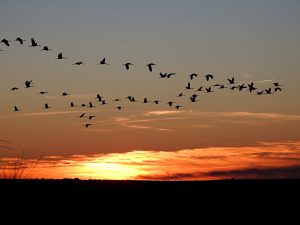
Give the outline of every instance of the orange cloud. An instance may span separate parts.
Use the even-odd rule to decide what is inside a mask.
[[[164,151],[133,151],[125,153],[95,154],[97,155],[76,155],[68,157],[64,157],[49,156],[43,159],[37,167],[32,173],[32,177],[60,178],[67,177],[71,178],[78,177],[84,179],[139,179],[162,180],[201,180],[231,178],[299,178],[300,158],[300,141],[289,142],[263,142],[251,147],[216,147],[193,149],[186,149],[172,152]],[[0,164],[8,163],[8,159],[1,159]]]

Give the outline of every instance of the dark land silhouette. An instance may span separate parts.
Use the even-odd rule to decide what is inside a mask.
[[[132,181],[92,180],[66,179],[57,180],[35,179],[21,180],[2,179],[0,182],[0,192],[3,198],[14,199],[37,199],[41,200],[66,199],[75,199],[79,200],[88,199],[98,200],[111,199],[138,199],[141,201],[153,201],[157,200],[170,201],[201,201],[198,203],[205,201],[222,200],[239,200],[244,201],[256,199],[260,201],[288,201],[300,199],[300,179],[258,180],[236,180],[236,179],[212,181]]]

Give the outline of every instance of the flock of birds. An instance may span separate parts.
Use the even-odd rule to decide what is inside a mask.
[[[207,93],[211,93],[217,90],[228,89],[233,91],[236,90],[240,91],[247,90],[251,93],[256,93],[256,95],[261,95],[265,94],[268,95],[273,94],[277,92],[282,91],[282,85],[278,82],[274,82],[271,87],[266,88],[258,90],[254,82],[248,83],[244,83],[236,82],[235,77],[228,78],[226,83],[220,83],[214,84],[207,86],[201,86],[197,88],[192,88],[192,81],[198,78],[199,74],[196,73],[188,74],[189,80],[183,91],[177,94],[176,98],[182,98],[187,95],[190,103],[194,103],[198,101],[199,93],[203,92]],[[113,99],[113,102],[120,102],[116,107],[115,106],[116,110],[121,110],[125,108],[124,104],[120,104],[126,98],[130,103],[139,102],[135,97],[130,95],[124,98],[119,98]],[[29,47],[40,47],[42,51],[52,51],[52,49],[47,46],[43,46],[37,43],[34,38],[31,38]],[[175,101],[171,100],[164,103],[170,107],[178,110],[184,106],[177,103]],[[169,79],[177,74],[175,73],[167,73],[159,72],[159,78],[164,79]],[[95,94],[95,99],[102,105],[108,104],[107,100],[99,94]],[[146,96],[142,101],[143,104],[152,103],[156,104],[160,104],[162,101],[158,99],[154,100],[150,100]],[[88,103],[83,103],[78,106],[85,108],[92,108],[96,107],[92,100]],[[153,72],[154,68],[157,65],[154,63],[149,63],[145,65],[149,72]],[[87,113],[82,113],[79,117],[80,119],[85,118],[91,120],[97,116],[91,115],[87,116]],[[26,80],[24,83],[24,88],[32,88],[33,82],[32,80]],[[127,62],[122,64],[127,71],[130,70],[132,66],[135,66],[131,62]],[[214,75],[210,74],[207,74],[203,76],[208,84],[210,80],[214,80]],[[19,43],[20,45],[24,45],[25,40],[18,36],[14,41]],[[6,39],[2,39],[1,43],[8,47],[12,41]],[[57,60],[61,60],[66,59],[62,52],[59,52],[56,58]],[[106,58],[101,58],[98,65],[108,65]],[[75,61],[72,65],[78,66],[86,64],[82,61]],[[45,103],[43,109],[47,110],[53,108],[47,103]],[[21,111],[18,106],[14,105],[13,108],[13,112],[17,112]],[[69,102],[69,107],[72,108],[77,106],[73,101]],[[17,91],[21,88],[17,87],[13,87],[9,90],[13,91]],[[49,93],[46,91],[40,91],[39,95],[45,95]],[[64,92],[60,95],[63,97],[70,95],[68,92]],[[83,126],[87,128],[93,124],[91,123],[85,123]],[[194,90],[194,93],[188,93],[189,90]],[[4,50],[0,48],[0,51],[4,51]]]

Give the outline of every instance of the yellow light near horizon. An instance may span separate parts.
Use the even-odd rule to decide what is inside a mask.
[[[129,165],[125,165],[116,163],[102,163],[94,162],[90,163],[84,163],[84,167],[81,172],[86,173],[87,173],[92,177],[96,179],[107,179],[124,180],[128,179],[133,178],[139,174],[140,172],[136,169],[133,167]]]

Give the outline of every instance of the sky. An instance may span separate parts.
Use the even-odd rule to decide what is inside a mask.
[[[230,0],[226,1],[216,0],[152,0],[68,1],[2,0],[0,4],[0,39],[12,40],[9,47],[0,42],[0,116],[0,168],[4,168],[24,152],[24,163],[30,167],[35,164],[35,170],[29,170],[31,178],[49,178],[78,177],[84,179],[122,179],[197,180],[236,178],[299,178],[300,158],[300,108],[299,103],[300,63],[300,2],[296,0],[283,1],[279,0]],[[250,94],[248,89],[231,91],[227,79],[235,76],[236,85],[255,83],[257,90]],[[41,47],[28,47],[32,37],[42,46],[48,46],[52,51],[41,51]],[[214,92],[208,93],[196,91],[200,86],[213,88]],[[95,99],[97,94],[102,95],[108,104],[102,105]],[[160,79],[160,73],[177,73],[169,79]],[[273,94],[256,95],[256,92],[270,88]],[[279,82],[283,91],[274,92],[274,82]],[[160,104],[142,103],[145,96],[149,101],[160,100]],[[33,87],[25,89],[25,80],[33,80]],[[194,93],[199,94],[196,102],[191,103],[189,97]],[[145,67],[149,63],[156,63],[152,73]],[[134,63],[127,72],[122,64],[128,62]],[[110,65],[97,65],[104,56]],[[126,96],[134,96],[138,101],[134,103],[127,101]],[[78,117],[83,113],[96,116],[92,119]],[[18,37],[25,39],[24,46],[14,41]],[[62,60],[55,59],[60,51],[67,58]],[[214,74],[214,79],[208,81],[203,77],[207,74]],[[91,108],[79,106],[90,102],[97,107]],[[221,90],[213,84],[223,83],[227,88]],[[190,81],[188,74],[197,73],[197,77]],[[172,107],[168,107],[167,101],[176,101]],[[189,81],[193,89],[184,90]],[[50,109],[43,109],[45,103],[49,103]],[[20,112],[13,112],[14,105],[19,108]],[[71,65],[82,60],[84,65]],[[61,96],[64,91],[71,94],[65,97]],[[70,101],[75,103],[76,107],[70,108]],[[183,91],[184,97],[175,97]],[[18,91],[10,91],[14,87],[19,87]],[[48,93],[40,96],[40,90]],[[116,106],[123,106],[122,110],[117,110]],[[175,105],[183,106],[175,110]],[[115,102],[116,97],[122,101]],[[93,124],[86,128],[87,123]]]

